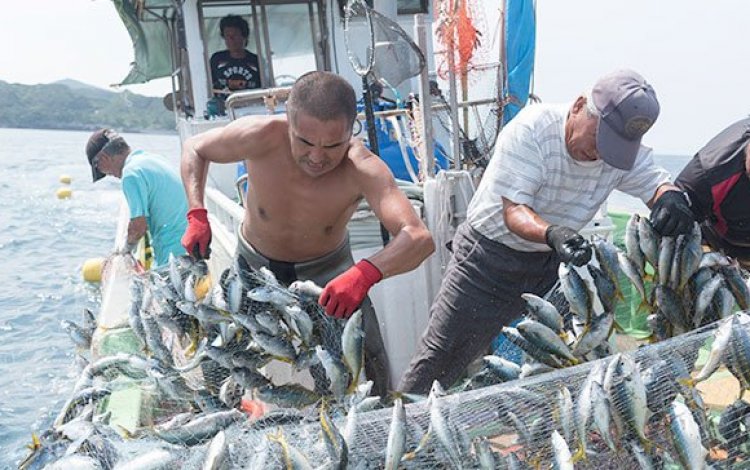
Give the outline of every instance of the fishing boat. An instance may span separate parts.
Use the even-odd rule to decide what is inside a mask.
[[[441,4],[445,11],[434,12],[427,0],[374,1],[381,22],[418,47],[426,62],[414,76],[383,91],[392,105],[369,104],[371,89],[365,85],[359,129],[392,170],[434,237],[439,250],[416,270],[378,284],[369,292],[376,308],[389,357],[391,382],[398,382],[427,323],[429,305],[437,291],[449,253],[445,246],[462,220],[498,131],[526,103],[533,60],[533,4],[525,0],[509,0],[483,10],[487,39],[498,25],[502,40],[483,51],[485,55],[472,64],[461,43],[479,29],[471,21],[458,28],[462,2]],[[645,456],[641,446],[648,444],[625,434],[634,431],[644,438],[646,406],[657,414],[669,411],[671,419],[651,424],[648,435],[661,447],[672,426],[678,451],[711,446],[711,441],[697,434],[696,421],[707,421],[701,404],[689,409],[674,400],[678,390],[694,404],[700,401],[697,390],[684,387],[703,342],[732,326],[741,342],[750,337],[743,333],[747,317],[723,321],[723,329],[713,324],[628,354],[592,359],[587,363],[519,380],[443,396],[435,389],[428,401],[408,405],[400,415],[400,398],[388,409],[365,412],[357,429],[346,429],[350,463],[374,469],[397,454],[390,437],[401,435],[417,456],[399,455],[397,461],[411,468],[476,466],[501,457],[487,448],[487,441],[507,452],[501,456],[510,465],[516,456],[536,465],[554,459],[567,466],[574,432],[586,458],[586,443],[591,435],[586,420],[573,431],[573,397],[580,408],[585,390],[610,387],[611,409],[617,415],[618,444],[633,452],[608,452],[605,442],[611,437],[609,427],[595,431],[591,445],[597,452],[584,467],[618,466],[630,469]],[[283,112],[290,84],[301,74],[311,69],[335,71],[362,91],[362,77],[349,62],[355,50],[374,50],[374,66],[382,76],[404,45],[399,39],[353,34],[349,28],[367,26],[367,17],[347,18],[344,2],[324,0],[113,0],[134,42],[136,60],[123,85],[171,76],[173,89],[164,102],[174,113],[181,141],[245,115]],[[331,459],[321,468],[346,468],[344,446],[326,441],[335,420],[339,427],[357,422],[351,414],[328,422],[323,404],[318,418],[288,425],[288,415],[274,415],[264,424],[279,428],[278,433],[249,424],[224,439],[232,441],[232,462],[266,469],[258,456],[267,455],[271,441],[280,444],[273,463],[290,465],[291,446],[303,448],[312,456]],[[231,93],[219,106],[212,90],[208,58],[221,47],[217,21],[229,13],[243,16],[251,26],[250,48],[260,56],[262,88]],[[242,165],[212,165],[205,201],[214,232],[209,271],[216,277],[230,266],[242,217],[246,181]],[[98,326],[92,342],[92,359],[125,353],[139,353],[127,324],[127,310],[132,302],[128,286],[137,268],[125,256],[115,256],[106,268]],[[141,382],[120,377],[108,392],[105,408],[108,421],[129,435],[152,424],[152,412],[166,416],[180,411],[180,401],[152,403],[155,394],[140,387]],[[355,258],[367,257],[388,242],[371,210],[363,203],[348,225]],[[200,445],[162,449],[147,439],[138,452],[191,468],[212,457],[213,444],[193,436]],[[616,228],[605,208],[582,232],[611,239]],[[269,363],[266,373],[277,382],[310,380],[288,365]],[[128,212],[123,209],[117,229],[116,247],[123,244]],[[180,345],[171,351],[180,354],[195,345]],[[698,453],[679,458],[698,461],[706,456]],[[243,409],[256,419],[264,410]],[[609,382],[594,377],[606,369]],[[576,333],[576,347],[587,333]],[[667,365],[663,358],[681,357]],[[565,366],[580,363],[575,357]]]
[[[362,111],[360,132],[375,126],[379,153],[391,168],[436,239],[439,251],[414,271],[381,282],[370,291],[389,356],[391,382],[397,383],[427,322],[428,308],[440,284],[442,269],[450,256],[445,246],[463,219],[481,168],[479,150],[489,151],[504,120],[526,102],[533,59],[533,9],[529,1],[509,1],[480,10],[484,36],[497,38],[505,23],[513,25],[509,41],[496,39],[482,50],[484,61],[461,71],[452,66],[447,74],[434,72],[446,62],[440,56],[460,57],[439,49],[447,46],[435,40],[438,28],[431,2],[420,0],[375,1],[374,10],[405,32],[405,42],[394,41],[392,37],[369,37],[364,18],[346,19],[344,2],[328,0],[221,1],[115,0],[116,7],[133,40],[136,60],[123,85],[169,76],[174,89],[164,100],[173,111],[181,141],[244,115],[284,112],[284,101],[293,80],[308,70],[328,70],[344,76],[359,91],[363,81],[350,64],[350,55],[366,50],[371,39],[375,47],[375,70],[395,66],[393,52],[412,40],[424,54],[426,67],[397,87],[385,87],[386,100],[376,103],[375,120],[369,127]],[[234,92],[225,100],[225,113],[217,112],[208,58],[223,47],[217,22],[228,13],[243,17],[250,26],[248,49],[258,54],[263,88]],[[237,228],[243,218],[244,164],[210,165],[205,200],[213,230],[211,271],[219,273],[229,266],[235,249]],[[355,259],[365,258],[380,249],[385,241],[375,215],[363,204],[348,224]],[[605,234],[612,226],[604,216],[593,223],[591,228]],[[431,80],[450,96],[448,101],[429,89]],[[416,95],[423,99],[410,101],[407,109],[405,97]]]

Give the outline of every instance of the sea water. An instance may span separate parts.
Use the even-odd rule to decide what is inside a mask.
[[[113,247],[117,217],[121,201],[119,180],[109,177],[92,185],[91,171],[83,152],[89,132],[0,129],[0,451],[0,468],[14,468],[27,452],[25,445],[31,443],[31,434],[47,429],[69,395],[80,371],[75,363],[76,349],[59,323],[64,319],[80,323],[83,308],[98,309],[100,298],[97,286],[85,283],[81,276],[82,263],[89,258],[106,256]],[[177,165],[179,156],[179,142],[176,135],[123,134],[133,148],[139,148],[164,155]],[[647,212],[641,201],[617,192],[610,198],[609,207],[614,210]],[[655,160],[676,176],[688,160],[687,156],[657,156]],[[61,174],[72,176],[72,198],[65,200],[56,199],[55,192],[63,185],[58,181]]]
[[[65,131],[0,129],[0,451],[0,468],[14,468],[27,452],[25,445],[30,443],[32,433],[47,429],[70,394],[79,370],[75,364],[75,347],[59,323],[64,319],[81,323],[81,311],[86,307],[96,310],[99,302],[98,288],[82,281],[81,266],[87,258],[107,256],[114,244],[116,221],[122,199],[119,180],[109,176],[93,185],[84,149],[90,133]],[[133,149],[139,148],[164,155],[178,165],[180,144],[177,135],[126,134],[122,134]],[[56,190],[64,185],[58,179],[64,174],[71,176],[72,198],[65,200],[56,199]]]

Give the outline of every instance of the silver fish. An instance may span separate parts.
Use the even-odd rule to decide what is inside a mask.
[[[236,408],[241,402],[242,397],[244,393],[244,387],[236,381],[232,375],[231,375],[225,379],[220,388],[219,393],[219,399],[229,408]]]
[[[250,390],[256,388],[269,386],[272,383],[264,375],[259,372],[253,370],[241,368],[235,368],[230,371],[236,383],[240,385],[247,390]]]
[[[619,404],[613,409],[613,416],[617,425],[633,432],[642,443],[648,442],[645,433],[645,426],[648,416],[646,389],[636,363],[629,356],[619,355],[612,372],[611,378],[605,389],[611,402]],[[608,367],[608,375],[610,371]]]
[[[91,345],[91,334],[73,322],[68,320],[61,320],[60,323],[61,327],[66,331],[76,346],[82,349],[89,349]]]
[[[643,277],[645,273],[645,257],[640,247],[639,233],[638,230],[641,216],[635,212],[629,219],[626,225],[624,239],[627,256],[634,264],[640,276]]]
[[[517,379],[521,373],[521,367],[514,362],[502,358],[494,355],[486,355],[482,360],[486,368],[503,381],[508,381]]]
[[[405,409],[401,398],[397,398],[394,402],[393,410],[386,448],[385,470],[397,470],[406,449],[406,418]]]
[[[638,223],[638,239],[639,247],[645,258],[657,271],[659,258],[658,260],[660,238],[659,234],[655,231],[647,217],[640,217]]]
[[[359,380],[360,373],[363,368],[364,344],[364,332],[362,328],[362,322],[363,314],[362,310],[358,310],[348,319],[344,327],[341,341],[344,361],[351,375],[352,384],[356,385]]]
[[[663,237],[660,243],[658,261],[658,283],[661,285],[668,285],[670,281],[670,277],[674,255],[675,245],[675,237]]]
[[[723,361],[732,336],[733,327],[736,325],[735,317],[730,317],[723,321],[714,333],[713,340],[708,358],[703,367],[695,378],[690,382],[693,384],[706,380],[717,370]]]
[[[700,229],[696,235],[695,231],[685,237],[685,243],[679,260],[680,262],[680,266],[679,289],[683,288],[691,277],[699,268],[702,258],[703,253],[701,243]],[[696,223],[693,227],[697,227]]]
[[[557,406],[555,414],[563,436],[566,440],[566,441],[571,439],[574,425],[574,416],[573,418],[574,408],[572,398],[569,390],[566,386],[561,386],[557,394]]]
[[[445,394],[439,382],[436,379],[433,383],[429,398],[430,402],[430,424],[428,434],[431,432],[435,434],[438,443],[442,446],[449,458],[452,468],[462,469],[462,466],[459,452],[447,420],[444,416],[442,398]]]
[[[540,362],[552,368],[559,368],[563,367],[562,363],[557,358],[538,346],[528,341],[516,328],[503,326],[501,331],[506,338],[513,344],[523,350],[527,355]]]
[[[225,464],[229,451],[225,433],[222,429],[214,437],[209,444],[204,461],[201,468],[203,470],[219,470],[223,468]]]
[[[305,296],[314,299],[318,299],[323,292],[323,288],[319,286],[314,282],[309,280],[305,281],[299,281],[299,280],[291,283],[288,288],[290,292],[296,295],[301,296]]]
[[[598,296],[603,308],[607,312],[614,312],[617,298],[617,287],[602,270],[592,264],[588,264],[587,268],[594,282]]]
[[[574,470],[574,466],[572,462],[572,458],[570,450],[566,442],[557,430],[553,430],[551,437],[554,456],[552,464],[552,468],[558,470]]]
[[[600,267],[611,281],[615,283],[619,297],[622,298],[623,294],[622,287],[620,284],[620,278],[622,271],[619,264],[617,248],[607,240],[599,236],[595,236],[593,242],[596,257]]]
[[[532,320],[526,319],[517,324],[516,328],[527,340],[545,351],[556,355],[569,361],[576,365],[579,361],[572,353],[568,347],[555,332],[542,324]]]
[[[226,428],[232,424],[241,420],[246,415],[238,410],[234,409],[227,411],[220,411],[205,415],[191,421],[179,427],[164,431],[154,428],[153,433],[163,440],[172,444],[185,445],[189,446],[205,442],[212,438],[220,431]]]
[[[574,313],[581,321],[587,321],[591,318],[592,302],[589,289],[576,270],[561,262],[558,273],[563,293],[570,306],[570,311]]]
[[[248,291],[247,297],[254,301],[264,303],[270,303],[280,308],[284,308],[285,306],[293,304],[296,300],[286,289],[274,288],[267,286],[263,286]]]
[[[674,401],[670,409],[670,425],[671,435],[681,463],[686,469],[702,469],[706,468],[706,459],[708,452],[702,445],[699,429],[692,415],[687,407],[679,401]]]
[[[735,299],[741,310],[748,310],[750,307],[750,288],[742,276],[738,266],[733,266],[731,267],[721,267],[720,271],[724,277]]]
[[[346,366],[319,345],[314,349],[322,365],[325,370],[331,384],[331,391],[337,399],[343,398],[346,393],[349,382],[349,374]]]
[[[312,404],[319,400],[320,396],[312,391],[298,384],[286,384],[282,385],[274,385],[258,388],[256,392],[258,397],[263,401],[273,403],[280,406],[301,408]]]
[[[618,253],[618,259],[622,271],[635,287],[637,290],[642,300],[642,304],[644,305],[648,304],[647,297],[643,280],[643,276],[640,274],[640,270],[634,262],[629,257],[622,253]]]
[[[63,406],[60,412],[53,423],[53,427],[57,428],[65,424],[75,418],[84,406],[91,403],[96,402],[102,398],[108,396],[113,392],[104,388],[98,388],[90,387],[76,392]]]
[[[260,347],[269,354],[277,358],[285,360],[289,362],[295,361],[296,353],[294,346],[289,340],[279,336],[272,336],[263,332],[259,331],[253,337]]]
[[[334,469],[346,469],[348,466],[348,445],[342,434],[339,431],[335,424],[331,419],[326,409],[325,400],[323,404],[320,408],[319,419],[324,441],[333,465]]]
[[[577,357],[582,357],[587,354],[602,343],[607,340],[614,326],[614,313],[605,312],[593,319],[590,325],[577,340],[572,349],[572,354]]]
[[[312,342],[314,325],[312,320],[306,311],[301,308],[297,305],[289,305],[284,308],[284,313],[289,319],[290,327],[305,345],[310,345]]]
[[[553,304],[542,298],[530,293],[525,293],[520,296],[526,301],[529,314],[535,319],[550,328],[558,334],[562,331],[564,326],[562,317]]]
[[[722,277],[717,275],[715,276],[704,285],[699,294],[695,302],[695,309],[694,326],[698,326],[702,323],[702,319],[706,316],[706,313],[709,309],[718,291],[723,285],[724,281]]]
[[[494,470],[497,466],[495,455],[490,446],[488,439],[484,437],[478,437],[473,440],[474,450],[481,470]]]
[[[605,441],[610,449],[614,452],[616,448],[615,444],[612,439],[610,430],[611,406],[609,399],[601,384],[595,381],[592,386],[591,397],[593,403],[592,414],[594,424],[598,430],[600,435]]]
[[[287,469],[302,470],[313,470],[313,467],[305,455],[295,447],[289,444],[283,434],[283,433],[280,427],[276,435],[268,435],[268,438],[278,443],[281,447],[283,456],[281,461],[285,463]]]

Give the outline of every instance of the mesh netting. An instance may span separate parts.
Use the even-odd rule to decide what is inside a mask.
[[[596,256],[586,268],[560,267],[561,282],[543,299],[525,294],[529,311],[517,327],[503,329],[509,343],[520,346],[522,366],[499,356],[485,356],[466,378],[445,393],[436,382],[428,397],[395,394],[387,397],[370,397],[371,382],[364,382],[361,313],[344,322],[325,316],[315,301],[321,290],[309,282],[282,286],[268,270],[246,270],[236,264],[212,280],[204,263],[182,258],[172,260],[166,270],[132,275],[130,308],[124,326],[101,332],[113,345],[91,336],[91,315],[84,316],[86,326],[69,330],[76,340],[88,337],[99,353],[83,370],[71,395],[48,430],[42,433],[21,468],[70,468],[75,465],[109,469],[124,464],[184,468],[506,468],[548,466],[552,461],[564,468],[636,468],[672,464],[688,468],[704,468],[707,462],[744,466],[746,460],[750,404],[736,398],[750,386],[750,315],[731,312],[748,300],[746,273],[717,253],[699,253],[699,262],[688,260],[695,233],[676,240],[671,256],[681,266],[650,290],[666,286],[683,296],[690,283],[720,283],[720,287],[698,286],[695,301],[682,301],[681,317],[670,315],[665,319],[702,325],[629,351],[613,339],[614,323],[611,319],[618,292],[640,282],[633,272],[623,276],[611,263],[627,271],[639,252],[659,265],[659,251],[645,255],[654,241],[634,244],[632,237],[651,237],[641,218],[626,235],[626,254],[604,240],[595,240]],[[725,310],[723,287],[732,294],[731,308]],[[666,308],[667,304],[649,300],[645,304]],[[721,309],[709,314],[696,312],[703,309]]]

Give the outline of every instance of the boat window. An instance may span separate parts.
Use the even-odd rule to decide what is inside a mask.
[[[317,3],[296,3],[294,4],[278,4],[265,6],[265,13],[267,20],[275,86],[283,86],[292,85],[299,76],[307,72],[321,68],[316,60],[315,48],[317,34],[313,29],[315,24],[313,19],[317,17]]]
[[[402,15],[424,13],[428,13],[428,0],[397,0],[397,14]],[[348,0],[338,0],[341,15],[343,18],[344,12],[344,8]],[[365,0],[366,4],[373,9],[374,0]]]
[[[260,35],[257,26],[258,22],[254,17],[254,11],[250,2],[226,1],[228,2],[203,2],[201,8],[204,44],[206,55],[206,69],[209,75],[209,82],[213,82],[209,61],[212,55],[217,52],[227,50],[227,45],[221,35],[220,24],[221,19],[228,15],[237,15],[247,22],[249,30],[247,41],[246,50],[260,57],[259,39]],[[266,78],[263,73],[263,61],[259,60],[261,76],[261,82],[265,82]]]
[[[241,16],[248,22],[250,31],[247,50],[258,55],[262,87],[277,87],[291,85],[299,76],[308,71],[326,69],[326,50],[323,46],[321,30],[324,26],[321,17],[320,0],[204,0],[200,2],[206,57],[206,69],[210,72],[209,60],[213,53],[227,49],[220,33],[219,27],[220,19],[229,14]]]

